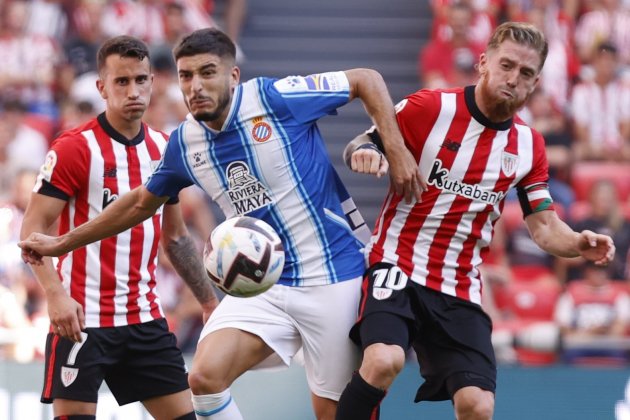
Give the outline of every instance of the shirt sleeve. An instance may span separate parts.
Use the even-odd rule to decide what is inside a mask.
[[[76,196],[83,186],[87,179],[89,181],[89,172],[90,152],[85,141],[80,134],[67,134],[56,139],[52,144],[50,149],[46,155],[44,163],[40,168],[37,182],[33,190],[35,192],[67,200],[72,197]]]
[[[549,190],[548,181],[549,177],[548,172],[548,163],[545,149],[544,138],[534,130],[532,130],[533,163],[530,172],[517,184],[517,190],[519,201],[525,217],[535,212],[547,210],[554,210],[554,204]]]
[[[161,160],[156,169],[146,182],[145,187],[153,194],[160,197],[169,196],[172,200],[178,196],[179,191],[193,184],[193,180],[183,153],[181,137],[183,134],[183,126],[179,126],[171,135]]]
[[[421,152],[432,127],[439,113],[440,105],[434,93],[428,90],[421,90],[411,95],[396,105],[397,122],[408,149],[412,152],[417,161],[419,161]]]
[[[335,115],[337,108],[348,103],[350,92],[349,83],[346,74],[342,71],[300,76],[291,76],[275,81],[272,86],[282,98],[294,118],[301,122],[309,122],[314,121],[326,115]]]

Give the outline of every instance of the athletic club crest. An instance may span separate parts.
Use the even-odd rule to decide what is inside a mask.
[[[61,380],[64,386],[67,387],[71,385],[75,380],[77,377],[79,369],[78,368],[74,368],[63,366],[61,370]]]
[[[514,175],[518,166],[519,158],[517,155],[503,151],[502,154],[502,160],[501,165],[502,171],[507,177]]]
[[[373,290],[373,297],[378,300],[383,300],[389,298],[392,294],[392,289],[386,288],[374,287]]]
[[[263,117],[257,117],[252,120],[254,124],[253,128],[251,133],[254,140],[261,143],[267,141],[271,136],[272,132],[272,128],[267,122],[263,121]]]

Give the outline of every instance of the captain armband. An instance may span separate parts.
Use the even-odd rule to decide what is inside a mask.
[[[524,217],[537,212],[548,210],[554,210],[554,204],[550,194],[548,184],[545,182],[535,184],[524,187],[518,187],[517,190],[519,200],[523,213]]]

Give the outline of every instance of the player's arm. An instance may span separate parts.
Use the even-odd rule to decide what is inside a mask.
[[[390,165],[390,176],[395,192],[404,197],[408,203],[414,198],[420,202],[422,193],[427,187],[421,176],[417,162],[405,145],[402,135],[398,127],[393,104],[383,78],[378,72],[368,69],[353,69],[345,71],[350,87],[350,100],[360,98],[368,114],[377,128],[382,139],[384,148]]]
[[[597,265],[605,265],[612,261],[615,251],[615,247],[611,237],[586,230],[578,233],[574,231],[560,219],[553,209],[530,213],[525,219],[527,227],[532,238],[539,247],[552,255],[569,258],[581,256]]]
[[[39,265],[30,265],[36,278],[45,292],[50,321],[54,331],[60,335],[77,342],[81,341],[81,332],[85,327],[85,322],[83,310],[80,304],[70,297],[66,292],[55,269],[51,258],[45,256]],[[37,193],[32,193],[23,221],[20,234],[22,240],[35,232],[41,232],[53,235],[55,224],[67,201]]]
[[[188,286],[203,308],[205,321],[216,307],[219,302],[206,272],[199,252],[184,222],[180,204],[168,204],[164,206],[161,241],[168,258],[178,274]]]
[[[123,195],[112,203],[99,216],[59,237],[47,236],[34,230],[29,236],[18,244],[22,250],[22,256],[25,261],[32,264],[41,264],[41,256],[59,256],[91,243],[113,236],[130,228],[151,217],[161,205],[165,203],[169,198],[168,196],[162,197],[157,196],[148,191],[144,184]]]

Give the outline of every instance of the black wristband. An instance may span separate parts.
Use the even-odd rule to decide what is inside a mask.
[[[383,154],[376,144],[369,142],[370,143],[366,143],[362,144],[355,148],[356,149],[352,152],[362,149],[368,149],[376,151],[382,155]]]

